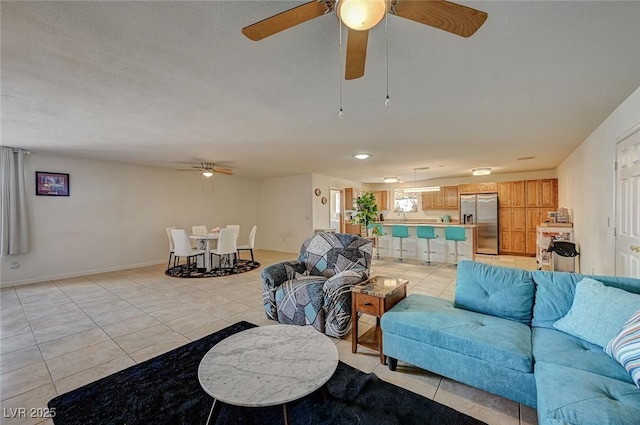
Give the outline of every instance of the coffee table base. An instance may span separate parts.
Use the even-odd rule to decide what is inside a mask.
[[[214,411],[216,406],[218,403],[216,399],[214,399],[211,409],[206,422],[205,425],[209,425],[213,416]],[[289,425],[288,419],[288,415],[286,406],[286,402],[282,405],[283,407],[283,411],[284,425]],[[215,416],[217,419],[217,414]]]

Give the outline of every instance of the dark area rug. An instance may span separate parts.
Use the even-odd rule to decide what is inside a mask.
[[[207,278],[232,275],[233,274],[244,273],[256,269],[260,267],[260,263],[248,260],[238,259],[235,269],[214,269],[208,272],[203,268],[198,268],[192,267],[188,269],[186,264],[175,266],[165,271],[166,276],[181,278]]]
[[[201,389],[197,375],[198,363],[211,347],[230,335],[256,326],[246,322],[239,322],[220,331],[159,356],[52,399],[47,405],[56,412],[55,425],[79,425],[194,424],[205,424],[213,400]],[[374,425],[479,425],[483,423],[461,413],[381,380],[374,374],[366,374],[340,362],[334,375],[326,385],[326,391],[320,389],[298,401],[286,404],[291,425],[345,425],[349,424]],[[256,408],[236,407],[222,404],[215,424],[222,425],[279,425],[284,423],[282,407]]]

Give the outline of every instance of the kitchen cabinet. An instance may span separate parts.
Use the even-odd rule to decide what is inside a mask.
[[[428,192],[422,192],[422,210],[433,209],[444,209],[444,199],[443,192],[442,188],[438,191]]]
[[[526,253],[526,212],[524,208],[499,208],[499,217],[500,253],[511,253],[522,254]]]
[[[385,190],[384,190],[373,191],[374,195],[376,204],[378,211],[389,210],[389,191]]]
[[[498,203],[500,208],[506,208],[511,207],[512,187],[512,182],[497,182]]]
[[[524,207],[525,201],[524,181],[508,181],[506,182],[501,182],[497,183],[497,189],[499,205],[501,207]]]
[[[365,191],[359,188],[344,188],[344,210],[349,211],[356,209],[356,199],[361,196]]]
[[[526,203],[525,206],[529,208],[537,208],[539,205],[539,200],[540,184],[539,180],[529,180],[525,182]]]
[[[500,249],[500,254],[517,254],[536,255],[537,245],[536,227],[547,219],[547,213],[557,209],[557,179],[543,179],[537,180],[502,182],[498,183],[499,204],[501,212],[499,225]]]
[[[449,209],[457,209],[459,206],[459,201],[458,186],[446,186],[443,188],[444,200],[444,208]]]
[[[458,188],[457,186],[442,186],[439,191],[427,192],[422,192],[422,210],[435,209],[457,209],[459,205]]]
[[[544,179],[539,181],[539,207],[550,208],[555,211],[558,207],[557,202],[557,194],[558,192],[557,179]]]
[[[525,181],[511,181],[512,187],[511,207],[525,207]]]
[[[485,193],[492,193],[497,191],[497,185],[494,181],[489,183],[482,183],[462,184],[458,186],[459,194],[464,194]]]

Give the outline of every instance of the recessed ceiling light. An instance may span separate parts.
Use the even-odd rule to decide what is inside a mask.
[[[352,156],[355,158],[361,160],[368,159],[371,155],[367,153],[359,153]]]
[[[482,176],[491,174],[491,168],[477,168],[472,170],[472,174],[475,176]]]
[[[385,182],[383,183],[396,183],[398,182],[398,178],[396,177],[384,177],[383,181]]]

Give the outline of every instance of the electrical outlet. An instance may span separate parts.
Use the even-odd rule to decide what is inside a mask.
[[[21,264],[17,261],[15,261],[10,263],[10,269],[19,269],[21,266]]]

